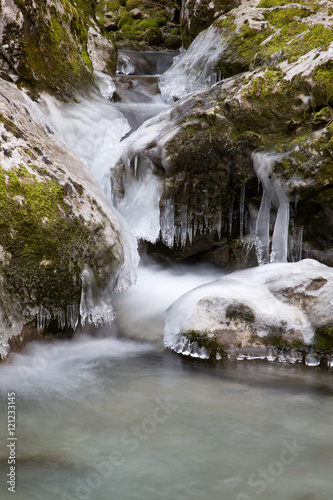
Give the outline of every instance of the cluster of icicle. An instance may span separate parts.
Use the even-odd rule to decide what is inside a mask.
[[[77,304],[66,305],[66,309],[60,308],[53,310],[52,313],[46,309],[42,305],[39,309],[37,313],[37,328],[39,332],[48,326],[52,318],[56,318],[58,321],[58,329],[64,331],[65,327],[70,328],[75,331],[78,325],[80,316],[79,305]]]
[[[184,250],[187,243],[191,245],[194,237],[198,234],[216,234],[219,240],[223,231],[232,233],[235,206],[231,201],[226,219],[222,219],[222,207],[216,207],[214,211],[209,210],[209,198],[206,196],[200,213],[193,212],[188,203],[177,204],[172,196],[168,193],[167,198],[163,196],[165,188],[163,178],[156,175],[151,161],[147,158],[141,158],[136,155],[124,159],[124,168],[120,180],[113,179],[113,202],[115,206],[127,221],[133,234],[138,238],[154,243],[160,238],[170,249],[179,244]],[[250,250],[254,244],[259,265],[271,262],[287,262],[287,256],[292,261],[299,261],[302,257],[302,229],[293,232],[288,242],[289,224],[289,200],[280,182],[272,173],[274,162],[278,160],[279,156],[266,153],[254,153],[252,157],[255,172],[263,189],[262,200],[258,214],[254,217],[245,208],[246,187],[244,183],[240,186],[239,207],[239,237]],[[272,239],[270,235],[270,222],[272,207],[277,211]]]
[[[189,205],[184,203],[178,204],[170,194],[164,197],[165,185],[164,179],[155,174],[152,162],[147,158],[140,158],[137,154],[131,158],[127,157],[123,159],[124,168],[119,176],[113,176],[111,180],[112,184],[112,202],[116,208],[125,219],[132,233],[138,238],[154,243],[160,238],[170,249],[179,244],[184,249],[187,242],[192,245],[193,238],[198,234],[209,234],[216,233],[220,240],[223,226],[232,230],[232,222],[222,220],[222,206],[213,211],[209,210],[209,200],[206,196],[200,213],[196,213],[189,209]],[[244,213],[245,190],[243,190],[243,196],[242,200]],[[233,217],[231,212],[229,219]]]
[[[292,350],[287,353],[278,352],[277,350],[269,346],[265,351],[251,348],[244,350],[239,349],[227,351],[225,352],[228,361],[265,360],[272,362],[277,361],[281,363],[298,364],[303,364],[313,367],[320,365],[320,361],[311,351],[303,358],[302,354],[296,350]],[[176,353],[195,358],[205,359],[209,359],[210,355],[204,347],[199,348],[196,342],[192,342],[185,336],[180,335],[178,341],[172,348]],[[222,359],[221,353],[216,353],[216,360]],[[328,361],[328,366],[333,367],[333,358]]]

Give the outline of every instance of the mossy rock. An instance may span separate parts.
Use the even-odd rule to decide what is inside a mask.
[[[198,349],[204,348],[208,355],[209,361],[216,361],[217,357],[221,358],[225,358],[226,354],[223,346],[219,344],[215,336],[215,335],[204,332],[193,330],[188,330],[180,334],[189,341],[190,345],[194,346],[197,350]]]
[[[329,324],[316,330],[314,339],[313,344],[313,351],[315,354],[321,361],[323,365],[327,365],[327,362],[332,358],[333,354],[333,324]]]
[[[124,249],[126,245],[120,221],[109,205],[105,202],[104,195],[84,165],[57,140],[56,136],[36,119],[36,110],[25,96],[13,86],[2,80],[0,102],[0,132],[1,138],[0,175],[0,314],[2,321],[0,332],[0,342],[7,330],[14,328],[14,324],[21,324],[36,321],[36,314],[44,315],[48,320],[57,319],[62,323],[70,322],[71,315],[79,316],[80,306],[84,321],[87,317],[103,320],[103,313],[97,309],[103,296],[105,311],[105,320],[110,322],[113,317],[110,299],[112,291],[128,283],[127,277],[123,282],[123,265],[126,260]]]
[[[333,40],[333,23],[327,20],[331,18],[327,10],[327,5],[311,1],[297,2],[277,1],[258,2],[257,9],[253,8],[245,12],[243,8],[235,9],[215,21],[213,25],[221,33],[221,42],[224,46],[217,64],[223,78],[232,76],[242,71],[246,71],[262,65],[275,64],[283,60],[294,62],[301,56],[314,49],[328,47]]]
[[[96,7],[96,17],[100,25],[104,25],[107,29],[112,29],[119,45],[124,48],[133,48],[139,50],[151,50],[152,48],[169,49],[179,48],[181,44],[180,32],[174,33],[175,27],[179,29],[179,24],[174,13],[180,10],[177,1],[162,1],[156,2],[149,0],[132,0],[112,2],[101,0]],[[169,36],[178,37],[178,44],[173,37],[171,43]],[[140,11],[141,15],[134,15],[134,9]],[[168,43],[164,44],[164,39],[168,39]]]
[[[19,77],[19,83],[34,92],[46,90],[62,98],[67,98],[73,95],[77,90],[90,86],[93,80],[92,73],[92,65],[87,52],[87,43],[88,37],[87,26],[82,12],[90,13],[89,2],[79,2],[79,6],[75,7],[67,0],[37,0],[39,2],[15,0],[12,15],[16,13],[17,23],[8,23],[7,17],[2,35],[2,43],[9,46],[6,53],[6,61]]]

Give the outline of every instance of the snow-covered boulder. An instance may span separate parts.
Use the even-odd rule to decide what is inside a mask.
[[[236,353],[251,356],[255,354],[265,357],[267,347],[273,347],[281,352],[296,351],[301,358],[312,346],[319,355],[333,354],[333,269],[311,259],[307,259],[296,263],[269,264],[232,273],[212,282],[194,289],[181,297],[171,305],[166,314],[164,337],[165,346],[184,354],[205,358]]]

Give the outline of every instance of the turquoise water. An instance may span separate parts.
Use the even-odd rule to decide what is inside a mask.
[[[186,499],[237,500],[260,499],[282,500],[326,500],[331,497],[333,456],[333,437],[331,417],[333,409],[333,384],[331,371],[322,372],[315,368],[258,362],[220,363],[214,365],[182,357],[156,348],[152,344],[112,338],[94,338],[82,336],[70,342],[61,341],[55,344],[32,344],[21,354],[12,356],[9,364],[0,366],[1,388],[1,499],[13,498],[13,493],[7,491],[5,476],[8,472],[6,441],[7,435],[7,391],[15,392],[17,420],[16,437],[16,500],[54,500],[59,499],[128,500]]]

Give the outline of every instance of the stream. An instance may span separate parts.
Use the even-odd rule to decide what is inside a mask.
[[[7,394],[14,392],[16,409],[16,500],[201,500],[205,498],[211,500],[328,500],[332,491],[333,439],[331,416],[333,409],[333,373],[316,368],[269,361],[209,362],[178,355],[163,348],[164,312],[179,296],[196,287],[223,276],[223,272],[207,265],[176,265],[168,267],[145,261],[140,267],[137,284],[127,292],[115,297],[114,304],[117,320],[113,326],[96,329],[88,325],[82,333],[79,328],[73,339],[42,343],[32,342],[0,366],[0,393],[1,403],[0,432],[3,439],[0,451],[1,499],[12,498],[13,493],[7,490],[11,441],[7,439]],[[108,152],[121,150],[121,139],[135,130],[148,119],[173,105],[158,94],[157,78],[171,63],[171,55],[160,57],[123,51],[120,55],[119,73],[113,82],[102,73],[98,76],[105,96],[116,91],[119,97],[109,117],[109,102],[81,103],[60,110],[49,100],[54,127],[61,122],[63,138],[90,168],[105,187],[105,159]],[[93,121],[96,135],[88,135]],[[80,125],[83,109],[86,121]]]

